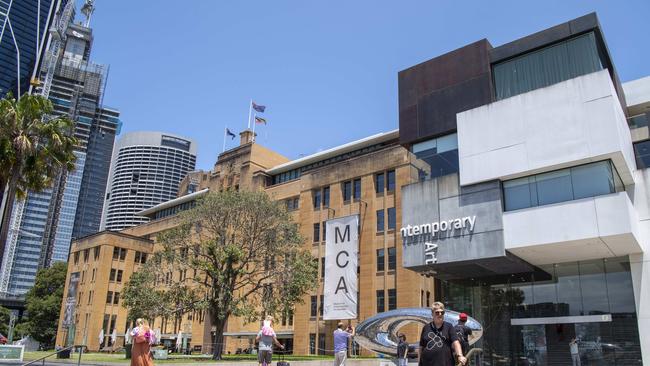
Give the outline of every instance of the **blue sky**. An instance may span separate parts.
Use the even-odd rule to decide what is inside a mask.
[[[111,64],[104,104],[121,109],[123,124],[122,132],[152,130],[169,132],[195,139],[198,143],[197,169],[211,169],[222,147],[224,126],[237,133],[246,128],[249,98],[268,107],[265,117],[269,124],[257,128],[258,142],[292,159],[377,133],[398,128],[397,81],[398,71],[485,37],[496,46],[594,11],[598,14],[612,57],[623,82],[650,75],[650,48],[648,42],[647,16],[650,12],[650,0],[622,1],[385,1],[357,0],[310,1],[136,0],[96,0],[96,10],[91,22],[95,38],[92,57],[98,63]],[[238,139],[228,142],[227,148],[236,146]]]

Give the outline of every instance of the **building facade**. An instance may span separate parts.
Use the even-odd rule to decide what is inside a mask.
[[[190,208],[201,194],[226,189],[263,190],[286,206],[294,216],[319,267],[319,288],[279,322],[278,335],[297,354],[331,353],[334,321],[322,321],[323,223],[332,218],[358,214],[360,222],[359,257],[359,318],[354,324],[380,312],[398,308],[429,306],[432,301],[442,301],[452,310],[466,312],[484,326],[480,342],[483,364],[570,365],[570,341],[577,338],[580,358],[584,364],[638,365],[650,359],[650,341],[644,331],[650,324],[650,260],[647,253],[650,238],[649,203],[650,134],[647,127],[650,107],[650,77],[621,84],[595,14],[588,15],[495,48],[484,39],[399,72],[399,130],[383,133],[292,161],[252,142],[251,131],[244,131],[240,146],[220,155],[213,171],[185,180],[184,187],[199,182],[194,192],[141,212],[153,220],[121,233],[154,240],[157,233],[175,225],[175,213]],[[172,343],[176,331],[191,334],[190,346],[207,353],[214,346],[209,318],[188,314],[180,322],[156,321],[166,343]],[[260,324],[244,324],[239,318],[231,318],[226,331],[225,351],[249,350]],[[409,341],[419,336],[416,324],[405,328]],[[127,326],[117,316],[118,330]]]
[[[146,222],[148,218],[136,215],[139,212],[175,198],[179,192],[179,184],[190,171],[194,170],[196,162],[196,143],[189,139],[171,134],[158,132],[133,132],[124,135],[115,145],[110,174],[110,180],[107,187],[105,207],[102,222],[102,229],[117,231]]]
[[[42,60],[46,43],[48,39],[48,32],[53,22],[56,12],[66,4],[68,0],[18,1],[4,0],[0,2],[0,97],[4,97],[10,91],[17,97],[29,91],[30,85],[30,80],[34,75]]]
[[[437,281],[436,296],[454,310],[467,312],[484,325],[484,336],[479,342],[485,364],[508,364],[565,365],[571,363],[569,342],[576,337],[582,364],[636,365],[650,359],[649,341],[644,331],[649,322],[648,282],[648,241],[646,164],[643,158],[643,147],[647,145],[647,113],[650,102],[650,77],[621,85],[595,14],[591,14],[495,48],[486,39],[466,46],[403,71],[399,73],[400,141],[432,169],[421,173],[421,181],[402,188],[402,231],[405,267],[423,273],[435,274]],[[471,225],[456,224],[470,219]]]
[[[58,52],[50,53],[54,61],[42,64],[37,77],[45,82],[36,85],[34,92],[47,96],[53,104],[55,114],[67,116],[75,122],[74,133],[79,142],[74,151],[76,157],[75,170],[59,174],[52,187],[40,192],[28,192],[27,200],[15,202],[11,216],[11,229],[6,243],[0,280],[0,292],[12,295],[23,295],[33,286],[37,269],[49,266],[53,261],[67,261],[71,239],[88,235],[99,231],[103,204],[114,141],[121,128],[118,110],[104,106],[102,102],[109,67],[94,63],[89,59],[93,40],[92,31],[89,27],[70,23],[65,26],[65,36]],[[74,13],[73,8],[68,6],[60,12]]]

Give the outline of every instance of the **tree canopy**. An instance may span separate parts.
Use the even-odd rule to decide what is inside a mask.
[[[179,225],[159,235],[158,241],[162,248],[154,257],[153,261],[156,271],[157,283],[163,283],[176,297],[173,307],[177,314],[196,310],[207,311],[209,320],[216,329],[216,345],[213,349],[213,358],[220,359],[223,346],[223,332],[230,315],[239,316],[250,322],[258,320],[265,314],[277,314],[291,310],[296,303],[302,302],[304,294],[316,285],[317,271],[312,255],[303,246],[303,239],[300,235],[298,226],[283,206],[272,200],[263,192],[227,192],[211,193],[203,197],[194,208],[179,214]]]
[[[0,223],[0,259],[3,255],[4,245],[8,232],[9,218],[15,195],[20,199],[25,197],[28,190],[40,191],[51,186],[54,178],[61,172],[73,170],[76,158],[72,151],[77,143],[73,133],[74,123],[66,116],[52,117],[53,109],[51,102],[42,96],[25,94],[17,101],[10,92],[6,97],[0,100],[0,202],[8,187],[4,215],[0,212],[2,219]]]
[[[27,318],[23,323],[23,329],[36,340],[48,348],[52,347],[55,341],[62,301],[67,269],[67,263],[63,262],[56,262],[49,268],[42,269],[37,272],[34,286],[28,291],[25,297]]]

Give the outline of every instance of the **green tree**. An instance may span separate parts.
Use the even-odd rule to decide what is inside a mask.
[[[0,334],[4,335],[5,337],[8,336],[8,332],[10,319],[10,310],[2,306],[0,306]]]
[[[73,170],[75,159],[73,149],[77,142],[73,135],[74,123],[68,117],[52,117],[53,109],[51,102],[42,96],[25,94],[18,101],[9,93],[5,98],[0,100],[0,202],[5,202],[4,210],[0,212],[0,259],[4,254],[4,249],[9,229],[9,220],[15,196],[23,200],[28,190],[39,191],[51,186],[53,181],[61,172]],[[4,209],[0,203],[0,210]]]
[[[298,226],[280,203],[273,201],[263,192],[226,192],[208,194],[192,209],[179,214],[179,226],[162,234],[158,238],[163,250],[157,253],[154,260],[170,287],[183,294],[182,306],[184,311],[196,310],[207,311],[211,325],[216,328],[216,345],[213,349],[213,359],[220,359],[223,347],[223,332],[230,315],[239,316],[250,322],[257,320],[264,314],[278,314],[293,308],[295,304],[303,301],[303,295],[316,285],[317,271],[312,255],[304,247]],[[192,292],[196,287],[200,291]]]
[[[34,286],[27,293],[25,298],[27,319],[23,323],[23,328],[28,334],[47,348],[53,347],[55,341],[62,301],[67,269],[67,263],[63,262],[56,262],[52,267],[39,270],[37,273]]]
[[[128,310],[127,321],[133,321],[139,318],[143,318],[151,322],[162,313],[160,309],[163,305],[162,297],[164,293],[155,287],[155,273],[147,267],[142,267],[137,272],[133,273],[129,279],[125,284],[122,291],[121,298],[122,306]]]

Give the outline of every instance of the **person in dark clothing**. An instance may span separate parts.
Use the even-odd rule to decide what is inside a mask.
[[[397,348],[397,350],[398,366],[406,366],[408,362],[407,360],[408,354],[408,344],[406,341],[406,337],[404,334],[400,334],[399,337],[399,342]]]
[[[433,322],[427,324],[423,327],[420,339],[419,366],[454,366],[454,353],[461,364],[465,365],[468,361],[464,356],[460,343],[452,325],[448,322],[444,322],[444,304],[437,302],[433,302],[432,307]],[[454,352],[452,354],[452,347]]]
[[[466,313],[459,313],[459,319],[458,324],[453,328],[461,345],[463,355],[466,355],[469,350],[469,337],[472,333],[471,329],[465,325],[468,317]]]

